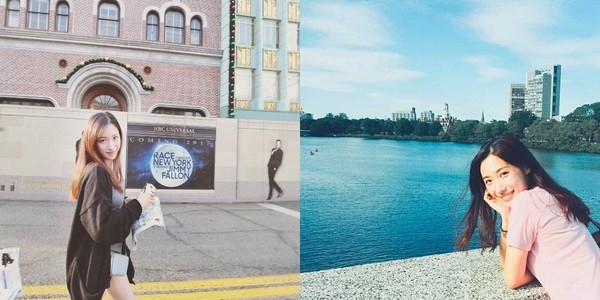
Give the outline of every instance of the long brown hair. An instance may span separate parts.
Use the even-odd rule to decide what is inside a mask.
[[[80,145],[71,184],[71,191],[70,196],[71,200],[75,200],[79,197],[80,186],[87,166],[92,163],[96,163],[106,170],[109,175],[113,187],[120,192],[123,192],[122,179],[121,156],[121,148],[120,148],[114,161],[112,168],[107,165],[97,150],[97,145],[101,131],[110,124],[113,124],[118,130],[120,138],[122,143],[123,136],[121,128],[115,116],[109,112],[102,112],[92,115],[88,121],[82,134]]]
[[[466,214],[460,222],[459,228],[465,227],[463,233],[458,237],[455,246],[458,250],[467,249],[475,229],[479,225],[479,237],[482,248],[490,247],[493,251],[498,245],[496,229],[497,212],[484,202],[484,196],[485,186],[481,174],[480,168],[482,161],[490,155],[495,155],[511,165],[518,167],[523,171],[529,168],[530,172],[526,175],[528,188],[540,187],[554,196],[565,214],[567,220],[577,220],[587,225],[590,220],[590,210],[578,196],[560,185],[547,173],[524,144],[513,136],[505,135],[486,141],[471,162],[468,186],[471,194],[470,205]],[[465,199],[466,193],[465,189],[459,200]]]

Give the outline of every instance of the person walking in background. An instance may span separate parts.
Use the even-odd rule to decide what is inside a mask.
[[[269,161],[267,167],[268,165],[269,194],[266,200],[271,200],[273,193],[274,188],[278,193],[277,197],[281,197],[283,195],[283,191],[275,181],[275,175],[280,166],[282,162],[283,155],[283,151],[281,149],[281,140],[277,139],[275,144],[275,148],[272,148]]]
[[[125,241],[130,232],[133,222],[139,218],[143,209],[154,201],[154,187],[143,190],[135,199],[124,198],[124,191],[121,162],[122,130],[116,118],[110,112],[101,112],[93,115],[88,121],[81,138],[79,156],[76,163],[71,186],[70,196],[77,204],[67,247],[66,268],[67,288],[72,299],[101,299],[106,289],[112,299],[135,299],[129,283],[133,283],[134,270]],[[112,252],[126,254],[127,260],[122,265],[122,275],[117,275],[111,262]]]
[[[470,207],[460,223],[464,230],[456,242],[457,249],[467,249],[475,229],[479,226],[479,238],[482,247],[493,251],[498,245],[496,226],[497,216],[500,215],[500,258],[505,283],[511,290],[524,285],[535,279],[539,281],[553,300],[570,299],[600,299],[600,249],[593,239],[587,227],[590,217],[590,210],[578,196],[560,185],[544,170],[527,147],[514,137],[506,135],[486,142],[472,160],[470,168],[469,185],[471,196]]]
[[[77,159],[79,156],[80,146],[81,142],[81,138],[80,138],[76,141],[75,145],[76,153],[76,157],[75,161],[77,161]],[[83,131],[82,134],[83,136]]]

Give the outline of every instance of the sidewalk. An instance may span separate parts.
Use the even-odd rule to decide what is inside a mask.
[[[299,273],[299,219],[296,214],[299,210],[299,201],[291,202],[243,203],[162,204],[167,230],[155,226],[140,234],[137,251],[132,252],[132,261],[136,267],[136,283],[187,281],[294,274]],[[64,285],[66,247],[75,206],[75,202],[35,201],[0,201],[0,247],[20,247],[22,286],[53,285]],[[277,205],[278,211],[268,208]]]

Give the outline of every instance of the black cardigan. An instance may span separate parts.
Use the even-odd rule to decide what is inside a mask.
[[[124,241],[129,234],[133,222],[139,218],[142,210],[140,203],[134,199],[125,204],[119,209],[112,204],[112,186],[109,175],[106,170],[96,163],[90,163],[86,168],[80,189],[67,248],[66,267],[67,286],[72,299],[101,299],[105,289],[109,287],[110,277],[110,245],[120,242],[124,243],[126,252],[129,257],[129,250]],[[127,273],[129,282],[133,284],[134,269],[130,259]]]

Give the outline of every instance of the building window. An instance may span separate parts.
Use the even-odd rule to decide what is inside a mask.
[[[30,29],[44,30],[48,30],[49,10],[49,0],[29,0],[28,5],[27,28]]]
[[[278,48],[278,25],[276,21],[274,21],[264,20],[263,34],[264,44],[264,48],[269,48],[274,49]]]
[[[146,23],[146,40],[151,41],[158,41],[159,27],[159,18],[157,13],[155,12],[151,12],[147,14]]]
[[[236,69],[236,73],[235,92],[236,98],[241,99],[253,99],[253,71],[249,69]]]
[[[195,17],[191,19],[190,30],[190,41],[192,45],[202,45],[202,23],[199,17]]]
[[[238,0],[237,6],[237,10],[238,14],[247,15],[252,15],[252,0]]]
[[[290,103],[299,103],[300,101],[300,96],[299,98],[300,92],[300,75],[298,74],[290,73],[287,77],[287,91],[288,99]]]
[[[19,26],[20,7],[20,3],[19,0],[9,0],[8,3],[7,11],[6,16],[6,26],[9,27],[18,28]]]
[[[291,72],[299,72],[300,70],[300,52],[294,52],[290,51],[289,53],[288,51],[288,70]]]
[[[84,94],[81,101],[81,107],[85,109],[119,111],[127,111],[127,99],[121,90],[110,84],[98,84],[88,89]]]
[[[31,106],[44,107],[55,107],[54,103],[49,100],[41,99],[30,99],[10,98],[0,98],[0,104],[17,105]]]
[[[289,2],[288,5],[288,20],[290,21],[294,21],[299,22],[300,20],[300,3],[298,2]]]
[[[262,97],[264,101],[273,102],[277,102],[279,98],[279,76],[278,72],[274,72],[264,71],[263,74],[263,81],[261,85],[262,93]]]
[[[102,36],[119,37],[119,19],[120,17],[119,8],[116,4],[112,3],[105,3],[107,2],[99,4],[98,15],[98,23],[97,34]]]
[[[236,105],[234,106],[238,109],[251,109],[251,100],[244,99],[240,99],[236,98],[235,103]]]
[[[263,0],[263,16],[266,18],[277,18],[277,0]]]
[[[288,35],[287,44],[289,52],[290,51],[298,51],[299,49],[299,28],[298,24],[290,23],[288,26]]]
[[[277,69],[278,67],[278,51],[276,50],[263,50],[263,67],[266,69]]]
[[[253,19],[246,17],[238,17],[236,21],[236,42],[238,45],[253,46]]]
[[[184,40],[184,18],[182,13],[178,11],[171,10],[166,12],[165,23],[165,42],[183,44]]]
[[[264,110],[269,111],[276,111],[277,109],[277,102],[269,101],[265,101],[264,104]]]
[[[113,97],[111,95],[107,95],[103,94],[104,95],[99,95],[94,98],[88,105],[88,109],[101,110],[117,111],[121,111],[121,106],[119,102]]]
[[[185,116],[202,117],[206,117],[206,113],[202,110],[198,109],[186,108],[161,107],[158,107],[154,109],[153,108],[152,113],[157,114],[174,115]]]
[[[290,111],[295,112],[299,112],[301,111],[301,107],[300,103],[290,103]]]
[[[243,47],[239,46],[237,47],[236,48],[236,59],[235,59],[237,67],[252,67],[252,48],[248,47]]]
[[[61,32],[68,32],[69,16],[69,6],[66,2],[62,2],[57,5],[56,12],[56,31]]]

